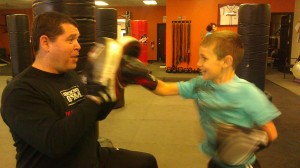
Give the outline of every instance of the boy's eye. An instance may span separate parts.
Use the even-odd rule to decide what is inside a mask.
[[[201,57],[202,60],[205,61],[208,59],[205,57]]]

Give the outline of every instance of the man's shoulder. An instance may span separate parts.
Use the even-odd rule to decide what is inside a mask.
[[[2,93],[3,96],[8,95],[12,92],[17,89],[28,88],[30,88],[30,82],[28,82],[27,78],[27,74],[23,73],[22,74],[18,74],[18,75],[12,78],[8,81],[6,86],[5,87]]]

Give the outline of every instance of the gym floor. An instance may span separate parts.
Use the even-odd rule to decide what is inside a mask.
[[[160,168],[205,168],[209,158],[198,150],[198,145],[204,138],[203,132],[199,123],[199,118],[193,101],[189,100],[185,100],[178,96],[163,97],[157,96],[139,86],[128,86],[125,90],[125,106],[121,108],[113,110],[109,116],[103,121],[99,122],[100,128],[100,137],[108,138],[112,141],[114,146],[127,149],[148,152],[154,154],[157,159]],[[269,68],[266,75],[266,83],[265,90],[271,93],[273,99],[273,103],[280,109],[282,115],[274,121],[277,127],[279,134],[279,138],[267,149],[258,154],[258,158],[264,168],[300,168],[300,139],[299,135],[300,127],[299,121],[300,115],[300,106],[299,99],[300,84],[293,82],[290,74],[285,80],[282,73]],[[11,168],[15,167],[15,150],[12,139],[7,126],[4,124],[2,119],[0,119],[0,168]],[[167,81],[171,81],[188,80],[198,74],[177,74],[165,73],[164,69],[160,68],[161,62],[148,63],[149,68],[157,78]],[[0,76],[0,91],[2,91],[9,76]]]

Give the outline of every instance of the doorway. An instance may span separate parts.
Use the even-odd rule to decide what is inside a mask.
[[[165,63],[166,59],[166,24],[164,23],[158,23],[157,26],[157,61],[159,61]]]
[[[293,13],[271,13],[270,33],[269,44],[269,55],[271,55],[274,59],[274,67],[277,67],[279,71],[283,72],[286,68],[285,69],[286,61],[288,61],[291,57],[291,53],[293,22]]]

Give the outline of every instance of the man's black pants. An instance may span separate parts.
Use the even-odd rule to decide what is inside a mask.
[[[106,147],[100,147],[100,168],[157,168],[158,166],[156,160],[154,156],[148,153],[133,151],[122,149]]]

